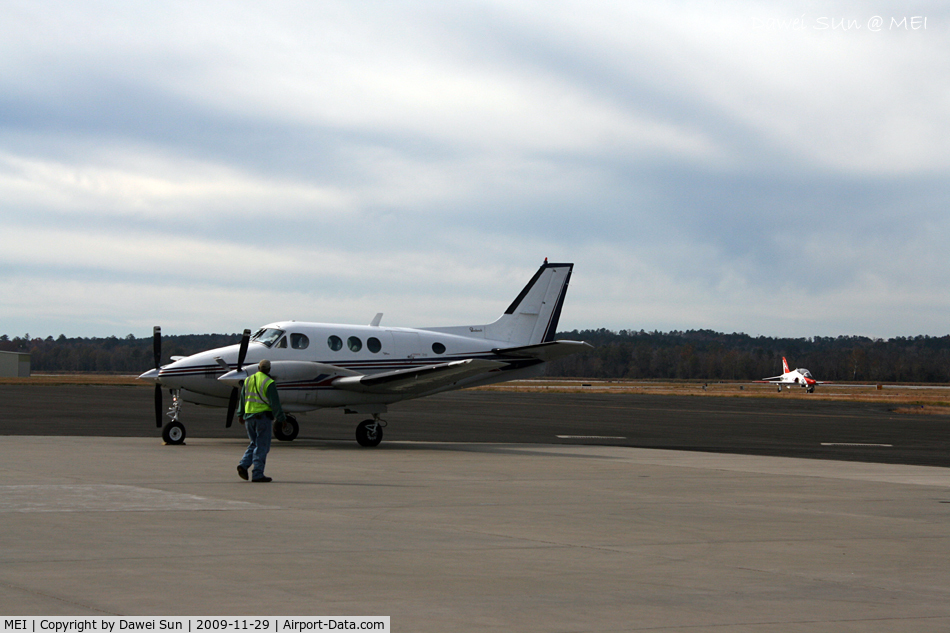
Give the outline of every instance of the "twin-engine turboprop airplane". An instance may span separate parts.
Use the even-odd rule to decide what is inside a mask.
[[[825,384],[821,381],[816,381],[808,369],[798,368],[791,371],[785,357],[782,357],[784,374],[778,376],[764,379],[754,382],[776,384],[780,393],[782,389],[782,385],[787,385],[788,390],[793,385],[798,385],[806,389],[806,393],[813,393],[817,384]]]
[[[573,266],[569,263],[544,263],[499,319],[484,325],[417,328],[382,327],[379,313],[368,326],[287,321],[268,324],[253,334],[245,330],[240,344],[210,350],[186,357],[172,357],[173,363],[161,367],[161,328],[154,328],[155,367],[138,378],[155,382],[155,417],[167,444],[182,444],[187,433],[180,419],[182,402],[228,408],[226,426],[231,426],[242,381],[257,371],[258,360],[269,358],[283,410],[289,414],[325,408],[341,408],[347,413],[373,415],[356,427],[356,440],[362,446],[378,446],[385,423],[380,417],[391,403],[456,389],[539,376],[548,361],[592,347],[585,342],[554,339]],[[274,430],[279,440],[292,441],[300,430],[294,415],[287,415],[287,422]],[[172,419],[163,426],[162,387],[169,389],[174,400],[166,415]]]

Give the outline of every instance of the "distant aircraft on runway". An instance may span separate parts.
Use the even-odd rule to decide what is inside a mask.
[[[554,339],[572,270],[572,263],[548,263],[547,259],[499,319],[489,324],[451,327],[403,328],[380,326],[381,312],[367,326],[285,321],[266,325],[253,334],[245,330],[240,344],[214,349],[186,357],[172,357],[172,363],[161,367],[161,328],[154,327],[155,368],[138,377],[155,383],[155,418],[167,444],[182,444],[186,430],[180,419],[182,402],[227,408],[226,427],[231,427],[242,381],[257,371],[258,360],[268,358],[284,412],[302,412],[325,408],[341,408],[346,412],[373,416],[356,426],[356,441],[363,446],[378,446],[385,423],[379,416],[394,402],[470,387],[542,375],[547,362],[593,347],[585,342]],[[287,422],[274,430],[277,439],[287,441],[296,438],[300,428],[293,415],[287,415]],[[174,400],[166,415],[172,419],[163,426],[162,387],[168,388]]]
[[[798,368],[794,370],[790,370],[786,358],[782,358],[784,372],[782,375],[763,379],[755,382],[762,383],[769,383],[778,385],[778,391],[781,392],[782,385],[786,385],[789,390],[793,385],[798,385],[806,389],[806,393],[813,393],[817,384],[825,384],[824,382],[815,380],[808,369]]]

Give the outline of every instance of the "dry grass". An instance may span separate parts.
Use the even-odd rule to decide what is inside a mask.
[[[42,386],[65,385],[110,386],[143,386],[152,387],[154,384],[144,381],[138,380],[137,376],[121,375],[75,374],[53,375],[36,374],[27,378],[0,378],[0,385],[33,385]]]
[[[820,385],[814,393],[808,394],[802,388],[784,389],[779,394],[775,386],[750,383],[630,381],[589,381],[562,379],[516,381],[478,388],[487,391],[522,392],[594,393],[614,394],[619,393],[670,395],[697,397],[778,398],[867,402],[894,405],[894,412],[910,414],[950,415],[950,385],[884,385],[879,389],[874,385],[864,385],[841,383]],[[127,375],[65,374],[61,375],[37,375],[27,378],[0,378],[0,385],[32,385],[45,386],[68,385],[152,387],[152,383]]]
[[[852,384],[844,383],[819,385],[814,393],[807,393],[802,388],[783,389],[780,394],[774,385],[734,382],[710,382],[610,381],[550,380],[517,381],[484,387],[479,389],[514,392],[536,392],[540,391],[576,393],[624,393],[711,397],[806,399],[884,403],[905,406],[895,410],[908,413],[950,414],[950,385],[883,385],[880,389],[875,385]]]

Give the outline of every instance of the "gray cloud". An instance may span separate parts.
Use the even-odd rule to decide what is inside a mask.
[[[0,222],[11,246],[0,259],[0,292],[19,297],[0,308],[0,321],[8,334],[146,334],[153,321],[183,332],[232,330],[277,318],[365,321],[378,310],[403,325],[465,322],[496,317],[544,256],[578,263],[563,326],[662,329],[700,327],[776,335],[945,334],[948,219],[948,28],[950,12],[938,3],[917,3],[900,14],[927,16],[927,29],[866,29],[871,15],[897,15],[890,5],[744,3],[619,5],[562,3],[332,4],[175,3],[123,5],[14,2],[0,32]],[[266,298],[266,306],[242,319],[221,305],[238,303],[250,291]],[[853,18],[864,29],[820,28],[819,17]]]

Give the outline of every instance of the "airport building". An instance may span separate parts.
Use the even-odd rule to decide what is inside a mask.
[[[27,353],[12,352],[0,351],[0,377],[29,377],[31,370],[31,355]]]

